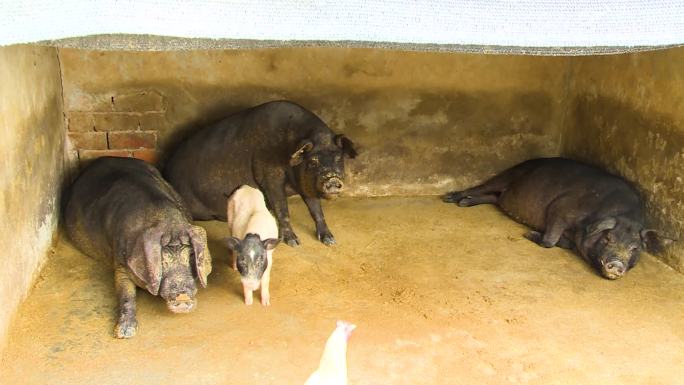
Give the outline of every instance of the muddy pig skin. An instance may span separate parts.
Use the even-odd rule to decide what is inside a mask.
[[[335,240],[325,221],[320,202],[321,198],[330,199],[335,198],[343,188],[344,170],[344,157],[354,158],[357,154],[353,143],[343,135],[334,133],[323,121],[310,111],[292,102],[286,101],[273,101],[236,113],[198,131],[181,144],[171,156],[164,171],[164,175],[184,199],[195,220],[226,220],[226,197],[241,185],[248,185],[260,189],[277,219],[281,238],[290,246],[299,246],[299,241],[291,226],[287,202],[287,195],[299,194],[303,199],[316,225],[316,233],[319,240],[326,245],[334,244]]]
[[[211,271],[211,258],[204,229],[191,224],[189,212],[183,206],[180,196],[164,181],[156,168],[140,160],[129,158],[102,157],[86,167],[70,188],[66,198],[65,215],[65,224],[68,235],[77,248],[86,254],[102,260],[113,260],[116,291],[119,303],[119,312],[115,332],[116,338],[129,338],[134,336],[137,330],[136,307],[136,285],[163,298],[171,312],[184,313],[192,311],[196,306],[197,279],[202,287],[206,287],[207,277]]]
[[[245,185],[237,189],[228,200],[227,209],[227,222],[232,235],[227,240],[227,244],[232,253],[232,265],[234,269],[239,271],[243,288],[245,303],[250,306],[253,302],[253,292],[261,287],[261,305],[270,306],[270,294],[269,287],[271,270],[273,263],[273,250],[278,243],[278,230],[275,218],[271,215],[266,206],[263,194],[257,189]]]
[[[671,243],[671,239],[662,236],[655,230],[644,228],[643,202],[637,190],[624,179],[583,163],[563,158],[542,158],[529,160],[506,170],[480,185],[463,191],[450,192],[443,196],[444,201],[466,207],[486,203],[496,204],[513,219],[534,229],[524,236],[544,247],[557,246],[576,249],[583,258],[597,269],[604,278],[618,279],[637,263],[642,249],[652,252],[658,252]]]

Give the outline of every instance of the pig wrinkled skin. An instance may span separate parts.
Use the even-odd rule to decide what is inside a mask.
[[[495,204],[516,221],[527,225],[534,229],[524,236],[544,247],[557,246],[576,249],[583,258],[592,265],[607,279],[619,279],[638,262],[642,249],[652,252],[659,252],[666,246],[672,243],[671,239],[661,236],[657,231],[644,228],[643,202],[637,190],[624,179],[583,163],[563,158],[542,158],[529,160],[506,170],[480,185],[463,191],[456,191],[444,194],[443,201],[465,207],[488,203]]]
[[[195,220],[226,220],[226,199],[238,186],[247,185],[258,188],[264,193],[268,206],[273,210],[277,220],[281,239],[291,246],[299,246],[299,241],[292,228],[286,199],[288,195],[300,194],[316,224],[317,238],[326,245],[334,244],[335,240],[325,221],[320,202],[321,198],[330,199],[335,198],[343,188],[344,170],[344,156],[354,158],[357,154],[353,143],[342,134],[337,135],[315,114],[292,102],[284,101],[274,101],[238,112],[196,132],[180,145],[170,158],[164,170],[164,175],[184,199]]]
[[[68,236],[81,251],[95,258],[113,260],[115,273],[115,286],[119,304],[119,316],[115,331],[116,338],[129,338],[134,336],[137,330],[136,307],[136,285],[164,298],[169,310],[174,313],[188,313],[196,307],[197,280],[206,288],[207,278],[211,271],[211,258],[207,244],[206,232],[202,227],[191,225],[189,212],[184,208],[181,199],[168,183],[164,181],[156,168],[140,160],[129,158],[102,157],[85,168],[69,189],[65,207],[65,224]]]
[[[248,306],[253,303],[253,292],[261,287],[261,305],[270,306],[270,294],[269,287],[271,270],[273,263],[273,250],[278,243],[278,230],[276,221],[266,207],[263,194],[257,189],[245,185],[237,189],[229,198],[227,208],[227,220],[231,233],[231,237],[227,239],[227,245],[233,254],[232,263],[233,269],[239,271],[243,288],[245,302]]]

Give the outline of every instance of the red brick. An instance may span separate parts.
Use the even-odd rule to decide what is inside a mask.
[[[157,139],[156,132],[152,131],[139,131],[134,132],[108,132],[109,149],[152,149],[156,148],[156,143]]]
[[[79,112],[72,112],[67,114],[68,123],[68,127],[69,131],[78,132],[84,132],[93,131],[95,125],[94,120],[92,114]]]
[[[131,155],[135,158],[140,159],[152,164],[156,164],[158,162],[159,158],[159,153],[155,150],[134,150]]]
[[[78,150],[79,158],[81,163],[89,161],[103,156],[126,157],[131,157],[131,151],[119,150]]]
[[[137,114],[117,113],[98,113],[93,114],[94,124],[95,131],[131,131],[139,129],[139,117]]]
[[[142,91],[138,92],[126,94],[113,95],[111,99],[113,103],[112,104],[114,111],[133,112],[160,111],[164,111],[164,99],[162,95],[155,91]]]
[[[102,150],[108,149],[107,138],[107,133],[103,132],[69,132],[68,135],[73,145],[77,149]]]

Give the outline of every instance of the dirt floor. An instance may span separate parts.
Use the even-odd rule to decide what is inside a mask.
[[[338,318],[358,324],[349,344],[349,384],[622,384],[677,384],[684,378],[684,277],[648,255],[621,281],[603,280],[573,253],[559,249],[543,249],[521,237],[526,228],[509,220],[492,206],[461,208],[429,198],[344,199],[324,203],[325,214],[339,245],[327,248],[313,239],[313,223],[300,200],[290,201],[294,227],[304,244],[296,249],[281,245],[276,249],[271,283],[272,307],[264,308],[257,302],[249,308],[243,304],[237,274],[228,268],[227,249],[220,240],[227,235],[225,222],[200,222],[208,228],[214,265],[209,288],[199,292],[197,311],[186,315],[171,315],[161,299],[138,290],[138,336],[131,340],[113,339],[115,301],[111,268],[79,253],[66,242],[61,242],[21,310],[2,361],[1,384],[302,384],[318,362],[323,345]]]

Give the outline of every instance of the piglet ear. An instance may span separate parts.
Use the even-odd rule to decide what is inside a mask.
[[[641,238],[645,249],[650,253],[656,254],[661,253],[664,249],[672,244],[674,240],[663,236],[658,233],[657,230],[651,229],[642,229],[640,232]]]
[[[202,287],[206,288],[207,284],[207,278],[212,270],[212,262],[211,257],[207,243],[207,238],[205,229],[199,226],[189,225],[188,234],[190,237],[190,242],[193,248],[195,266],[198,278]]]
[[[225,240],[228,248],[233,251],[237,251],[239,248],[241,243],[240,239],[239,239],[235,237],[229,237]]]
[[[280,241],[279,239],[275,238],[269,238],[262,241],[262,243],[266,250],[271,250],[275,248],[278,244]]]
[[[313,150],[313,142],[309,140],[303,140],[298,146],[296,151],[291,155],[289,163],[292,167],[296,166],[302,163],[303,159],[303,153]]]
[[[138,280],[145,283],[147,290],[154,295],[158,295],[162,276],[162,264],[161,260],[162,240],[163,231],[158,225],[147,229],[137,237],[131,252],[126,258],[127,267],[131,270]]]
[[[343,134],[339,134],[334,136],[334,140],[335,144],[342,149],[345,154],[351,159],[353,159],[359,154],[355,147],[354,143]]]

